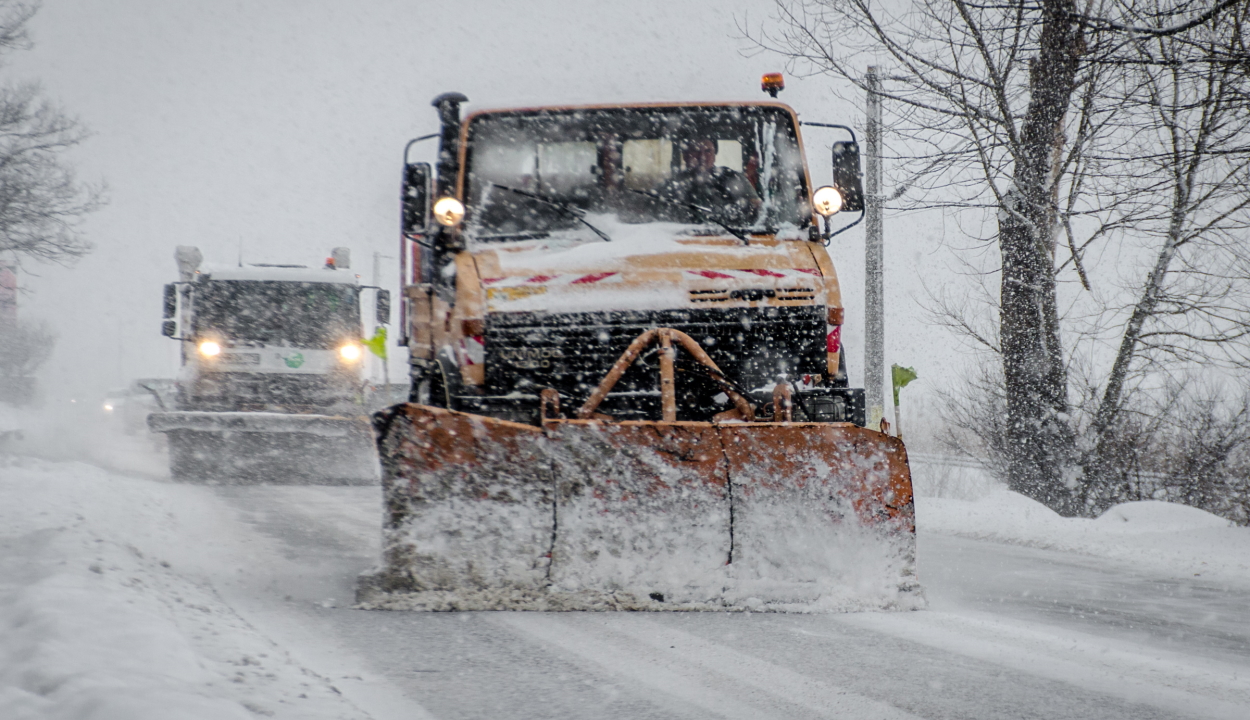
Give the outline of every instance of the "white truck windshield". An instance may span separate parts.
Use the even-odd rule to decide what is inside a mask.
[[[216,335],[235,343],[273,345],[303,348],[333,348],[345,340],[360,338],[359,288],[345,284],[281,281],[216,280],[196,284],[194,296],[194,327],[196,335]]]

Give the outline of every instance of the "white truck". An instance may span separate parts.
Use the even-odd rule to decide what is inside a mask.
[[[345,248],[336,248],[323,268],[292,265],[207,266],[198,248],[182,246],[175,252],[181,281],[165,285],[163,334],[182,342],[182,358],[174,409],[148,415],[149,429],[168,436],[171,474],[175,480],[235,483],[263,482],[355,484],[377,482],[377,460],[366,410],[361,300],[366,290],[372,290],[377,323],[389,322],[390,300],[388,291],[361,285]]]

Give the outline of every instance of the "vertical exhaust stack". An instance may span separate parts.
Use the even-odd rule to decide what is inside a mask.
[[[331,252],[332,266],[336,269],[348,270],[351,266],[350,253],[350,249],[345,247],[334,247]]]
[[[192,281],[203,260],[203,256],[198,247],[192,246],[177,246],[175,253],[175,260],[178,267],[181,282],[188,282]]]
[[[450,92],[439,95],[432,101],[432,105],[437,108],[440,122],[440,143],[436,176],[436,197],[439,198],[454,194],[458,167],[458,145],[460,129],[460,116],[459,107],[461,103],[468,102],[468,98],[460,93]]]

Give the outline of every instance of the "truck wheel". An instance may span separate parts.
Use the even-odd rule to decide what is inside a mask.
[[[410,391],[408,399],[410,403],[425,405],[430,405],[431,389],[431,384],[430,373],[424,369],[420,369],[413,367],[410,376]]]
[[[428,404],[434,407],[444,408],[448,408],[450,404],[447,389],[446,375],[441,363],[435,363],[427,383]]]
[[[456,399],[461,389],[460,384],[459,368],[448,352],[444,351],[438,355],[430,385],[430,399],[432,405],[451,410],[458,410]]]
[[[453,384],[458,374],[458,368],[441,354],[436,361],[427,363],[423,368],[413,365],[411,375],[411,386],[409,402],[441,408],[454,409],[453,402],[458,386]]]
[[[410,389],[408,402],[415,404],[437,407],[446,407],[446,386],[440,362],[434,361],[414,361],[410,366]]]

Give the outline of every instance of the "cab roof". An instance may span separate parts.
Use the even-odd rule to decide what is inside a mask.
[[[490,108],[476,110],[467,115],[464,120],[465,124],[470,123],[479,116],[499,114],[528,114],[572,112],[588,110],[645,109],[682,108],[777,108],[797,119],[797,115],[791,106],[782,102],[772,101],[699,101],[697,102],[649,102],[627,103],[608,103],[573,105],[533,106]]]
[[[360,285],[359,279],[357,275],[349,270],[325,269],[302,267],[289,267],[246,265],[241,267],[235,266],[203,266],[197,276],[197,281],[227,281],[231,280],[303,282]]]

